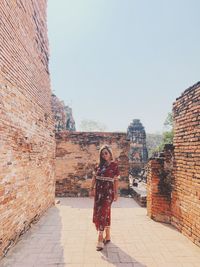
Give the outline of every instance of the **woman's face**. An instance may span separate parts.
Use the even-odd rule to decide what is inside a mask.
[[[102,150],[101,155],[104,160],[109,161],[111,160],[111,156],[108,150],[106,148]]]

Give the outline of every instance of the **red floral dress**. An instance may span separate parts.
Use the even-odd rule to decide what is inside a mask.
[[[95,225],[97,230],[102,231],[103,231],[106,226],[110,226],[111,222],[111,205],[114,199],[114,181],[114,176],[119,176],[119,171],[118,166],[116,162],[111,162],[107,167],[105,163],[102,167],[102,168],[98,167],[96,170],[96,177],[97,176],[104,177],[108,177],[113,178],[113,180],[111,179],[113,181],[108,181],[98,180],[97,177],[96,178],[96,188],[94,200],[93,218],[93,222]]]

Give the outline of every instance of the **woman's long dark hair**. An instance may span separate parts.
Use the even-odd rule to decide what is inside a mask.
[[[106,160],[102,157],[102,152],[105,148],[107,150],[111,157],[111,160],[113,160],[113,156],[111,148],[107,145],[103,145],[100,149],[99,156],[100,154],[99,166],[98,164],[99,168],[103,168],[101,167],[105,164]]]

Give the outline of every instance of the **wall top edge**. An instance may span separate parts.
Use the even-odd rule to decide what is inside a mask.
[[[198,81],[198,82],[188,88],[184,90],[182,94],[178,97],[177,96],[176,101],[180,99],[184,96],[191,93],[192,91],[200,87],[200,81]],[[175,101],[174,104],[176,103]]]

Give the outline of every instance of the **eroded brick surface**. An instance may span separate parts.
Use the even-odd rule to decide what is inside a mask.
[[[200,84],[199,82],[185,91],[176,101],[173,106],[174,120],[174,153],[164,155],[164,158],[154,159],[150,160],[149,165],[147,189],[148,193],[147,201],[148,215],[156,220],[166,222],[170,222],[180,230],[184,234],[190,238],[194,243],[200,246],[200,161]],[[167,182],[162,184],[162,181]],[[168,191],[166,189],[168,185]]]
[[[121,189],[128,189],[128,178],[129,164],[128,159],[129,143],[126,139],[126,133],[108,133],[86,132],[70,132],[64,131],[56,134],[56,196],[88,196],[88,190],[91,185],[92,172],[93,172],[95,166],[99,161],[99,150],[102,145],[107,144],[111,147],[114,155],[114,159],[118,161],[119,165],[121,179],[119,184]]]
[[[175,123],[175,135],[174,139],[175,153],[175,167],[174,171],[175,179],[174,189],[172,193],[172,223],[181,231],[190,238],[198,245],[200,246],[200,83],[198,83],[188,89],[178,98],[173,107]]]
[[[8,250],[29,227],[31,223],[37,221],[41,215],[54,203],[55,190],[54,175],[55,142],[54,135],[54,124],[51,109],[51,95],[48,66],[48,45],[46,23],[46,1],[12,1],[4,0],[0,2],[0,121],[0,215],[0,257],[5,254]]]

